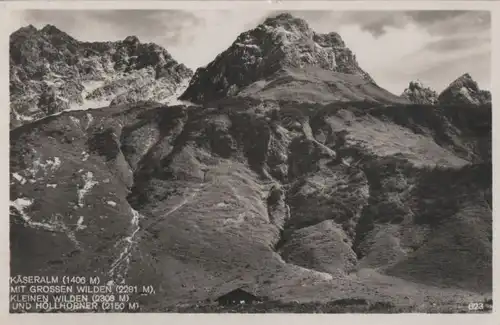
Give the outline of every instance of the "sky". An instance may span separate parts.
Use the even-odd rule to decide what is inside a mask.
[[[396,94],[400,94],[411,80],[418,80],[439,92],[455,79],[467,72],[476,80],[482,89],[491,89],[491,17],[488,11],[429,11],[287,11],[295,16],[304,18],[317,33],[337,32],[356,56],[360,67],[369,73],[380,86]],[[25,10],[12,13],[11,22],[12,31],[29,24],[40,28],[47,24],[52,24],[81,41],[107,41],[120,40],[130,35],[135,35],[143,42],[154,42],[166,48],[176,60],[193,69],[206,65],[221,52],[228,48],[240,33],[255,27],[266,18],[280,12],[265,10],[250,10],[246,9],[185,11],[175,10],[105,10],[83,11]]]

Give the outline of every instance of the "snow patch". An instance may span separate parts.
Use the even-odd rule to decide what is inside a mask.
[[[41,170],[43,170],[46,174],[48,170],[53,171],[54,171],[58,169],[61,165],[61,160],[57,157],[55,157],[51,159],[50,158],[48,159],[44,162],[42,162],[40,158],[38,158],[32,162],[32,167],[30,170],[31,175],[36,178],[37,173]]]
[[[83,99],[84,99],[82,103],[71,103],[69,109],[64,111],[74,111],[94,109],[100,108],[109,106],[111,100],[106,100],[86,99],[88,95],[97,89],[105,86],[105,81],[85,81],[81,83],[83,84],[84,89],[81,94]],[[90,122],[87,124],[90,125]],[[88,113],[87,118],[89,114]]]
[[[70,116],[70,120],[77,126],[80,126],[80,120],[72,116]]]
[[[54,159],[53,163],[48,160],[47,163],[51,163],[53,167],[53,169],[58,168],[61,164],[61,162],[59,158],[58,157],[54,157]]]
[[[230,206],[224,202],[219,202],[221,203],[216,204],[216,207],[222,208]]]
[[[115,247],[120,247],[120,253],[118,257],[112,264],[110,269],[108,273],[110,277],[114,278],[118,281],[114,282],[115,283],[121,284],[125,282],[125,278],[128,272],[130,264],[130,256],[132,252],[135,248],[137,244],[137,234],[140,229],[139,223],[143,216],[139,212],[132,208],[130,208],[132,216],[130,223],[130,235],[122,239],[115,244]]]
[[[87,161],[90,156],[87,152],[86,153],[85,151],[81,153],[82,157],[82,161]]]
[[[84,100],[83,104],[72,103],[70,107],[70,109],[64,111],[81,111],[94,109],[98,109],[103,107],[107,107],[111,104],[111,100]]]
[[[26,208],[30,206],[33,202],[34,201],[24,198],[19,198],[14,201],[10,201],[10,206],[15,208],[19,213],[21,217],[26,223],[29,226],[33,228],[46,230],[51,231],[56,231],[58,226],[48,223],[33,221],[32,221],[31,217],[28,216],[24,210]]]
[[[178,86],[172,95],[160,101],[160,103],[172,106],[175,105],[194,105],[194,104],[188,101],[181,100],[177,99],[182,95],[189,85],[190,79],[184,79]]]
[[[84,225],[83,224],[84,218],[83,216],[79,216],[79,218],[76,225],[76,230],[82,230],[88,227]]]
[[[17,181],[21,183],[21,185],[24,185],[26,183],[26,179],[22,176],[16,172],[11,175],[17,180]]]
[[[33,221],[31,217],[25,212],[25,208],[29,207],[33,202],[32,200],[25,198],[19,198],[14,201],[10,201],[10,206],[16,209],[19,213],[21,217],[26,223],[30,228],[40,229],[53,232],[59,232],[63,233],[74,243],[75,247],[80,248],[80,244],[76,238],[74,232],[66,226],[66,224],[61,220],[61,216],[57,214],[55,216],[51,216],[50,220],[46,222]]]
[[[57,184],[46,184],[46,187],[56,188],[57,186]]]
[[[98,182],[93,179],[94,176],[92,172],[90,172],[90,171],[83,175],[83,179],[85,183],[83,188],[78,190],[78,205],[83,208],[83,200],[85,196],[94,186],[98,184]]]
[[[23,122],[30,122],[34,120],[34,118],[30,116],[26,116],[18,113],[15,109],[11,109],[16,119]]]
[[[117,203],[113,201],[107,201],[106,203],[111,206],[114,207],[118,206],[117,205]]]
[[[26,198],[18,198],[15,200],[10,202],[10,206],[17,210],[22,219],[25,221],[28,226],[37,229],[41,229],[51,231],[56,231],[63,228],[57,221],[51,224],[52,223],[33,221],[29,215],[24,210],[33,204],[33,200]]]
[[[12,201],[10,202],[11,206],[12,206],[21,211],[25,209],[24,208],[31,206],[33,204],[33,200],[26,198],[19,198],[14,201]]]
[[[471,102],[471,103],[475,103],[476,101],[472,98],[470,93],[468,89],[464,86],[462,86],[459,91],[463,96],[467,98],[467,100]]]
[[[69,103],[69,100],[66,98],[62,97],[58,95],[57,94],[56,98],[64,102]]]
[[[250,44],[236,43],[237,46],[241,47],[254,48],[260,50],[260,47],[254,44]]]
[[[55,84],[55,82],[51,80],[44,80],[45,84],[50,87],[50,86],[54,86]]]
[[[82,87],[83,85],[84,89],[82,93],[82,97],[84,97],[97,89],[102,87],[105,86],[105,81],[86,81],[82,82]]]
[[[239,214],[238,215],[236,218],[225,218],[223,221],[223,226],[230,225],[235,225],[242,224],[245,220],[246,215],[245,212],[243,212]]]
[[[92,114],[88,113],[86,114],[88,122],[87,123],[86,129],[88,129],[93,121],[93,117]]]

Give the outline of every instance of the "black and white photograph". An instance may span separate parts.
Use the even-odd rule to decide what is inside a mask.
[[[21,9],[10,12],[9,37],[9,230],[10,254],[9,313],[289,313],[312,314],[491,313],[493,308],[492,95],[492,12],[487,10],[401,10],[271,9],[263,8],[219,9]]]

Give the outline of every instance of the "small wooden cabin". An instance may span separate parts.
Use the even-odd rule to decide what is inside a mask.
[[[226,305],[226,306],[230,305],[247,304],[252,304],[250,303],[261,301],[261,299],[254,295],[240,288],[238,288],[223,295],[216,299],[216,300],[219,304],[220,305]]]

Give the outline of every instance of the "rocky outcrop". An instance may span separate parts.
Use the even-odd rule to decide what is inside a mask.
[[[314,32],[304,20],[285,13],[267,19],[256,28],[240,34],[233,44],[205,67],[197,69],[188,87],[181,98],[195,102],[207,102],[238,94],[246,87],[260,80],[267,85],[272,81],[272,75],[285,69],[303,68],[314,68],[356,77],[358,83],[375,85],[373,79],[363,70],[359,66],[354,55],[337,33],[321,34]],[[278,83],[288,82],[293,75],[289,75]]]
[[[424,86],[421,82],[417,81],[413,81],[409,83],[409,87],[405,89],[402,94],[401,97],[408,99],[411,102],[417,104],[430,104],[432,105],[438,103],[438,94],[430,88]]]
[[[438,100],[441,104],[468,104],[479,105],[487,103],[491,103],[491,93],[488,91],[479,89],[479,87],[476,81],[474,81],[470,74],[466,73],[461,76],[455,80],[439,95]]]
[[[293,233],[282,249],[282,256],[288,262],[312,269],[336,275],[353,271],[356,267],[357,261],[356,255],[352,248],[350,240],[341,227],[331,220],[326,221],[307,227],[302,228]]]
[[[17,126],[64,110],[94,108],[105,106],[110,104],[131,103],[149,100],[163,102],[177,96],[192,75],[190,70],[173,59],[167,51],[158,45],[141,43],[135,36],[130,36],[122,41],[112,42],[80,42],[52,25],[47,25],[39,30],[30,25],[15,32],[10,36],[10,78],[11,124]]]

